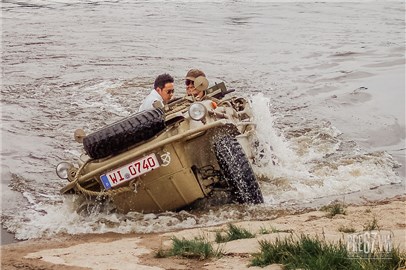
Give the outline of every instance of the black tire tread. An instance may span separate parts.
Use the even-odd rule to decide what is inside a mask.
[[[235,137],[225,136],[215,142],[215,153],[220,167],[228,185],[231,188],[232,198],[239,203],[259,204],[264,202],[260,188],[255,175],[249,162],[241,146]]]
[[[89,157],[96,159],[102,158],[119,153],[121,151],[140,142],[150,139],[165,128],[164,115],[161,109],[153,109],[140,112],[106,126],[99,130],[86,136],[83,141],[84,148]]]

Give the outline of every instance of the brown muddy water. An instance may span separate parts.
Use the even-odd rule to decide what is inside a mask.
[[[20,1],[2,1],[1,168],[1,202],[2,244],[12,241],[6,231],[19,240],[65,234],[112,232],[153,232],[209,225],[244,219],[272,218],[273,211],[287,208],[316,207],[336,199],[357,203],[405,194],[405,6],[404,2],[320,3],[296,3],[233,1],[198,2],[174,1],[52,1],[48,0]],[[256,207],[226,206],[199,212],[164,213],[160,215],[133,213],[127,215],[96,213],[84,218],[75,213],[72,199],[63,197],[58,193],[65,183],[56,176],[55,167],[60,161],[76,159],[82,149],[72,138],[74,129],[81,128],[89,132],[137,111],[141,101],[150,90],[156,75],[167,72],[175,77],[176,97],[184,94],[183,77],[189,68],[199,68],[205,71],[211,84],[222,81],[242,95],[251,99],[258,125],[258,136],[263,143],[272,147],[276,165],[269,161],[254,169],[260,177],[265,203]]]

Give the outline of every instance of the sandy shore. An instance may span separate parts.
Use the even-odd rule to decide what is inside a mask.
[[[340,214],[330,218],[325,211],[311,211],[299,214],[286,214],[272,220],[250,221],[234,223],[238,227],[244,228],[256,234],[256,238],[232,241],[221,245],[221,248],[226,255],[218,259],[202,260],[185,259],[172,257],[168,258],[154,258],[155,252],[161,248],[169,248],[171,244],[170,238],[174,236],[180,238],[192,239],[196,237],[204,236],[214,243],[215,232],[227,228],[227,225],[184,230],[157,234],[91,234],[59,237],[48,239],[31,240],[7,245],[1,247],[1,269],[128,269],[247,269],[253,253],[260,251],[258,241],[263,239],[272,240],[278,237],[285,237],[291,234],[286,232],[259,234],[261,229],[275,229],[281,231],[291,231],[295,234],[306,234],[324,236],[328,241],[348,240],[348,235],[339,231],[339,228],[351,228],[360,232],[375,219],[380,230],[391,231],[393,235],[392,242],[394,247],[398,247],[402,250],[406,251],[406,197],[402,196],[391,199],[358,206],[347,206],[345,215]],[[281,269],[277,264],[263,268],[252,267],[248,269]]]

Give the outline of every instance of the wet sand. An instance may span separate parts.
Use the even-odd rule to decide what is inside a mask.
[[[361,206],[347,206],[345,215],[336,215],[330,219],[325,211],[310,211],[298,214],[287,213],[280,213],[277,218],[268,220],[239,222],[233,224],[256,234],[256,238],[231,241],[221,246],[225,255],[218,259],[198,260],[173,257],[167,258],[154,258],[155,253],[161,248],[168,248],[171,244],[170,238],[174,236],[178,238],[192,239],[203,235],[216,246],[214,240],[215,232],[227,228],[226,224],[221,226],[182,230],[164,233],[140,234],[119,234],[111,233],[78,235],[36,240],[32,240],[1,246],[2,270],[20,269],[87,269],[103,270],[112,269],[253,269],[261,269],[257,267],[248,267],[252,254],[259,251],[258,240],[268,240],[272,241],[278,238],[290,237],[291,233],[283,232],[264,234],[257,233],[263,228],[290,231],[295,235],[306,234],[322,237],[331,242],[347,241],[348,234],[339,231],[339,227],[353,228],[359,233],[376,218],[379,230],[391,231],[393,235],[392,242],[394,247],[398,247],[401,251],[406,251],[406,219],[406,197],[397,197],[389,200],[367,203]],[[274,265],[262,269],[282,269],[279,266]]]

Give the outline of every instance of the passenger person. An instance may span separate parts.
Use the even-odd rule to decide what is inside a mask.
[[[186,90],[186,94],[189,96],[194,96],[197,100],[201,100],[204,97],[205,93],[204,91],[198,91],[194,86],[194,82],[197,77],[201,76],[206,77],[205,73],[202,71],[198,69],[191,69],[187,72],[185,80]]]
[[[156,77],[154,84],[154,88],[146,98],[145,98],[138,111],[140,112],[141,111],[154,108],[153,105],[155,101],[160,101],[164,103],[165,104],[171,99],[174,93],[174,80],[172,76],[166,73],[165,73]]]

